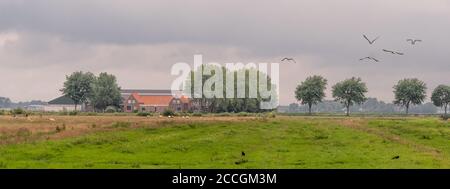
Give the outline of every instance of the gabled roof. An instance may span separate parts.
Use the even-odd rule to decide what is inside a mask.
[[[170,90],[161,90],[141,89],[122,89],[121,92],[122,95],[131,95],[133,93],[138,93],[140,95],[171,95],[172,93],[172,91]]]
[[[161,89],[123,89],[119,92],[121,93],[122,100],[124,100],[128,99],[131,94],[136,93],[140,95],[141,96],[165,96],[172,95],[172,91],[171,90]],[[181,93],[181,91],[175,91],[174,90],[175,94]]]
[[[59,105],[75,105],[75,102],[70,98],[66,96],[62,96],[60,97],[59,97],[48,102],[48,104],[54,105],[58,104]]]
[[[171,95],[160,95],[146,96],[142,96],[136,93],[133,93],[131,96],[139,103],[144,105],[153,106],[169,106],[170,103],[173,98],[173,96]]]

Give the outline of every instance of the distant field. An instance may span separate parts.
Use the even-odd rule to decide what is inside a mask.
[[[211,117],[171,118],[124,116],[39,116],[13,118],[9,116],[0,116],[0,168],[345,168],[450,168],[450,122],[431,117],[350,117],[352,118],[327,116],[308,117],[304,116],[279,116],[275,118],[261,117]],[[243,151],[246,155],[242,156]]]

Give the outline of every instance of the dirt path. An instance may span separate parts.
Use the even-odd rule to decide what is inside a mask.
[[[388,133],[382,130],[368,127],[368,121],[367,119],[359,118],[353,118],[351,119],[344,119],[340,120],[341,125],[345,126],[345,127],[372,134],[376,135],[386,140],[394,142],[411,147],[416,151],[430,155],[436,158],[437,159],[442,160],[446,158],[441,154],[441,151],[435,148],[421,144],[419,144],[413,141],[403,138],[398,135],[390,133]]]

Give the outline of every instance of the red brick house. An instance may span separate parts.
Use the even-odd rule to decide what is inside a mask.
[[[126,112],[140,111],[147,112],[162,112],[166,109],[170,109],[178,112],[187,111],[191,110],[191,102],[188,98],[183,96],[178,98],[168,94],[156,95],[141,95],[137,93],[133,93],[124,99],[123,106],[123,111]]]

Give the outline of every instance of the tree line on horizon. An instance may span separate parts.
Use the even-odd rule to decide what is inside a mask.
[[[359,78],[353,77],[340,82],[339,82],[332,86],[332,96],[335,102],[338,102],[343,105],[346,110],[346,115],[349,116],[350,112],[350,108],[354,105],[361,105],[369,99],[365,95],[368,91],[366,84]],[[407,78],[399,81],[393,87],[393,92],[395,97],[393,103],[394,104],[405,108],[405,113],[408,114],[411,106],[422,104],[426,97],[427,86],[424,82],[416,78]],[[307,78],[296,87],[295,93],[295,97],[302,105],[306,105],[310,114],[312,113],[312,106],[322,102],[325,97],[326,87],[328,80],[321,76],[315,75]],[[436,106],[444,108],[444,116],[447,117],[447,109],[450,102],[450,86],[444,85],[440,85],[433,90],[431,98],[432,103]]]
[[[16,102],[11,101],[9,98],[5,97],[0,97],[0,108],[9,108],[11,109],[16,108],[20,108],[32,105],[45,105],[46,103],[46,102],[39,100],[24,101]]]

